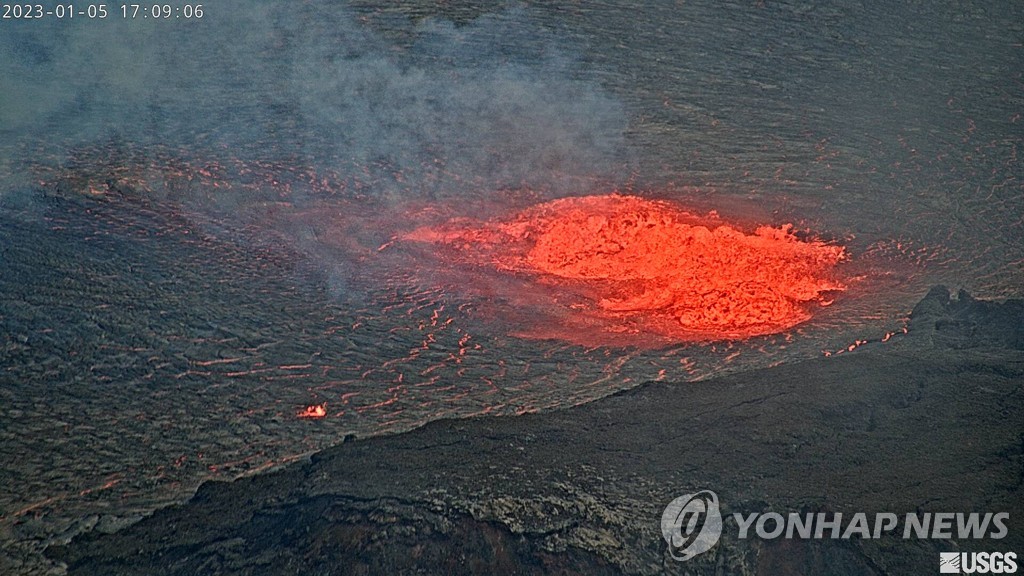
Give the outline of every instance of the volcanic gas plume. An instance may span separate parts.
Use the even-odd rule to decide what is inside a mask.
[[[560,306],[559,320],[567,330],[543,330],[540,335],[549,336],[558,331],[576,341],[572,334],[581,330],[612,332],[652,332],[674,339],[686,340],[745,337],[782,331],[809,319],[815,306],[829,305],[828,293],[846,289],[834,273],[834,267],[846,258],[844,247],[796,237],[791,225],[779,227],[760,226],[751,235],[715,218],[700,218],[667,203],[618,194],[558,199],[538,204],[505,218],[483,222],[459,218],[440,225],[421,227],[399,239],[433,244],[439,257],[456,266],[484,267],[546,286],[550,299],[546,313]],[[573,320],[570,313],[588,318],[586,323]],[[516,299],[514,294],[499,294],[504,299]]]

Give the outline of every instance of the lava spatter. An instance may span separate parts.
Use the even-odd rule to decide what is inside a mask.
[[[699,218],[669,203],[622,195],[604,195],[560,199],[535,205],[508,218],[479,222],[461,218],[440,226],[420,228],[402,238],[451,248],[445,257],[533,278],[537,282],[554,289],[552,299],[572,302],[564,308],[590,317],[589,327],[615,332],[644,330],[677,339],[740,338],[783,331],[809,319],[814,307],[829,304],[827,293],[846,289],[833,268],[847,257],[844,247],[796,237],[790,224],[780,227],[761,226],[751,234],[716,219]],[[558,287],[570,292],[575,298],[559,298]]]

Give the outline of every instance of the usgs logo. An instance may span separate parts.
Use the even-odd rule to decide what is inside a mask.
[[[944,574],[1011,574],[1017,572],[1016,554],[1012,552],[962,552],[940,553],[939,573]]]

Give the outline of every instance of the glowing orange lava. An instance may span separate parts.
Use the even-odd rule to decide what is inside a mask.
[[[312,405],[308,406],[297,414],[298,418],[309,418],[311,419],[322,418],[326,416],[326,404],[322,404],[318,405]]]
[[[749,234],[713,218],[701,219],[670,204],[632,196],[604,195],[562,199],[535,205],[506,220],[480,222],[461,220],[417,229],[402,239],[430,243],[439,249],[451,248],[449,257],[519,275],[527,274],[546,285],[570,289],[576,300],[563,306],[596,319],[589,324],[610,331],[636,331],[638,322],[647,330],[682,339],[745,337],[782,331],[809,319],[813,306],[829,305],[825,294],[846,289],[832,269],[846,257],[843,247],[796,237],[790,224],[778,228],[763,226]],[[623,328],[623,319],[632,323]]]

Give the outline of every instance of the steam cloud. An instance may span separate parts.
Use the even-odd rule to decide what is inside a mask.
[[[581,179],[619,179],[627,162],[623,137],[626,121],[621,105],[605,91],[555,32],[538,27],[525,9],[512,7],[459,25],[437,18],[415,21],[401,17],[389,23],[387,36],[373,29],[352,10],[329,3],[252,3],[231,1],[207,4],[203,20],[124,20],[117,5],[107,19],[7,21],[0,39],[0,135],[7,140],[61,141],[67,147],[113,139],[137,145],[161,144],[202,149],[228,148],[241,157],[285,159],[355,171],[379,183],[380,195],[422,194],[431,197],[458,193],[469,188],[522,186],[565,192]]]

